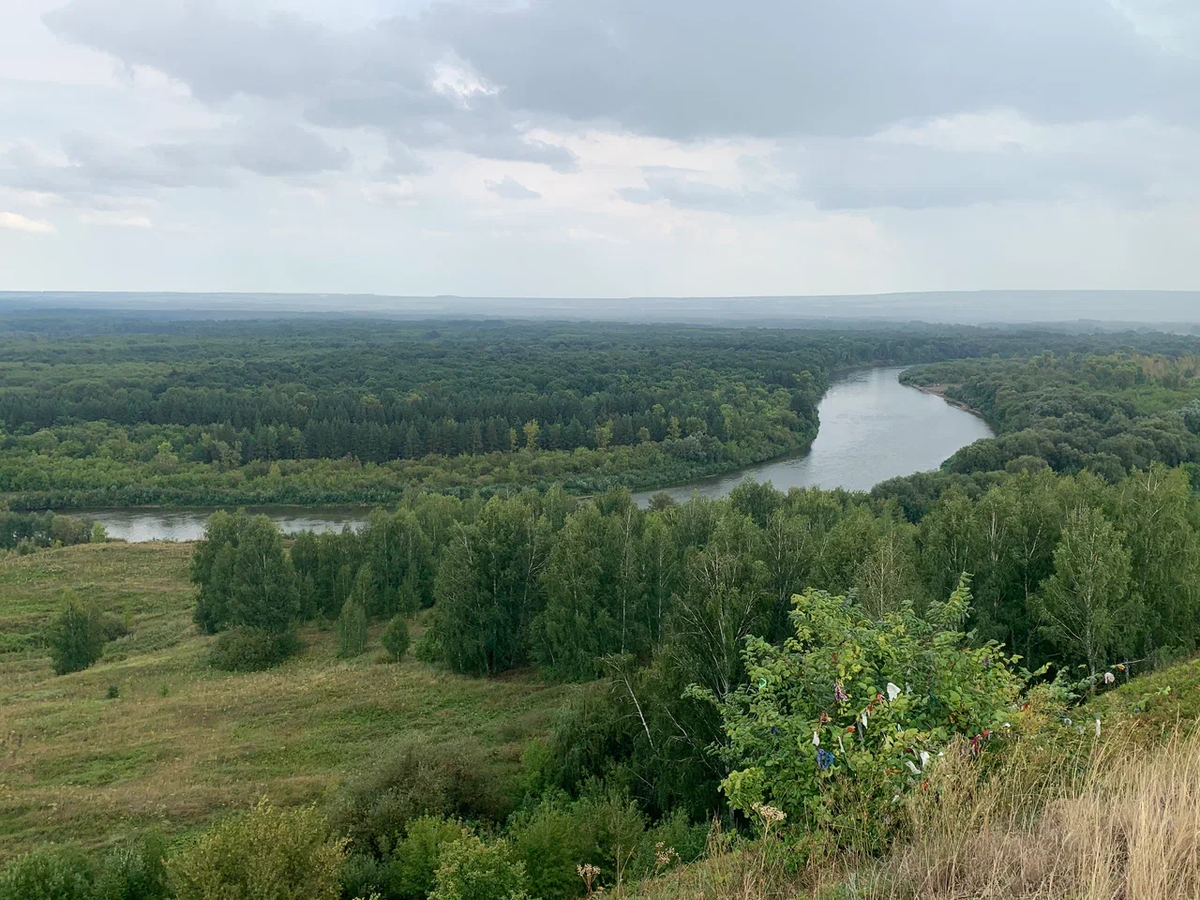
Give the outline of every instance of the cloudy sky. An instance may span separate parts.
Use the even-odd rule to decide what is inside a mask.
[[[8,0],[0,5],[0,289],[329,291],[520,296],[752,295],[993,288],[1200,288],[1200,3],[1190,0],[272,0]]]

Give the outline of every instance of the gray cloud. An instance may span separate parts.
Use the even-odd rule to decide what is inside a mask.
[[[327,129],[370,129],[386,137],[391,151],[381,174],[423,174],[429,152],[458,151],[496,160],[533,162],[572,172],[579,162],[569,150],[528,136],[535,126],[567,131],[596,126],[685,141],[736,136],[766,137],[780,141],[806,196],[825,207],[961,205],[992,200],[1063,197],[1085,184],[1120,196],[1135,197],[1144,177],[1082,158],[1019,151],[983,155],[854,141],[897,123],[1007,108],[1044,124],[1113,120],[1140,115],[1193,126],[1200,118],[1200,35],[1182,2],[1157,4],[1152,28],[1103,0],[1008,0],[1002,4],[956,0],[657,0],[529,0],[518,5],[442,0],[418,15],[389,17],[370,26],[334,29],[288,13],[255,13],[253,5],[187,0],[72,0],[44,20],[59,37],[111,54],[127,64],[150,66],[185,84],[196,98],[219,109],[247,98]],[[232,147],[218,138],[140,150],[132,160],[106,159],[93,170],[118,181],[124,167],[153,184],[187,178],[179,169],[194,162],[211,182],[231,168],[281,175],[343,167],[346,160],[298,127],[291,139]],[[624,199],[732,212],[770,212],[790,198],[719,188],[677,175],[648,172],[646,186],[621,190]],[[786,150],[799,141],[805,153]]]
[[[802,0],[694,0],[648,3],[643,0],[534,0],[487,12],[468,2],[435,5],[426,25],[436,40],[451,46],[492,82],[505,86],[505,101],[515,107],[580,120],[607,120],[636,131],[681,139],[725,135],[865,135],[901,118],[939,116],[1007,105],[1046,121],[1071,121],[1122,116],[1147,109],[1194,120],[1199,101],[1193,88],[1200,74],[1195,58],[1168,53],[1108,3],[1095,0],[1010,0],[1000,3],[929,0],[898,2]]]
[[[0,184],[79,198],[94,194],[143,193],[161,188],[206,187],[229,187],[235,184],[238,171],[277,176],[300,176],[345,169],[351,161],[347,150],[334,148],[316,133],[298,126],[285,123],[248,122],[232,128],[207,133],[197,139],[129,147],[108,142],[80,132],[67,132],[60,141],[66,164],[60,164],[33,157],[28,147],[19,145],[0,158]]]
[[[657,170],[645,170],[645,187],[621,188],[617,193],[621,198],[634,203],[646,204],[664,201],[675,207],[733,214],[758,214],[779,211],[784,205],[784,201],[794,197],[758,190],[727,188],[697,180],[687,173]]]
[[[1088,194],[1099,194],[1138,204],[1153,184],[1153,170],[1144,160],[1140,163],[1102,158],[1080,152],[1035,152],[1015,145],[993,151],[958,151],[873,141],[829,140],[811,142],[793,159],[801,180],[798,192],[825,209],[858,209],[884,207],[911,209],[964,206],[982,203],[1061,200]]]
[[[539,199],[542,195],[538,192],[527,187],[510,176],[506,177],[499,181],[488,180],[484,182],[486,188],[493,193],[504,199],[516,200],[531,199]]]
[[[219,102],[239,95],[302,99],[319,124],[368,125],[399,136],[414,146],[446,144],[456,135],[481,137],[472,153],[517,131],[523,114],[576,122],[609,122],[629,130],[681,139],[727,135],[863,135],[903,118],[939,116],[1009,106],[1046,121],[1078,121],[1148,112],[1194,121],[1200,106],[1195,90],[1200,71],[1195,55],[1173,53],[1103,0],[1010,0],[1000,4],[955,0],[844,0],[749,0],[736,4],[721,0],[530,0],[526,4],[489,7],[477,2],[441,2],[419,17],[393,17],[368,28],[337,31],[280,12],[258,20],[223,12],[220,4],[169,0],[73,0],[45,20],[58,36],[164,72],[184,82],[202,101]],[[435,68],[449,59],[465,64],[498,92],[464,99],[433,88]]]
[[[439,67],[461,66],[448,46],[435,44],[419,19],[393,18],[369,28],[346,31],[325,28],[292,15],[274,14],[261,21],[230,14],[217,5],[175,0],[74,0],[45,18],[46,25],[61,38],[114,55],[128,65],[149,65],[186,84],[197,99],[215,106],[242,96],[301,105],[311,123],[330,128],[372,128],[408,148],[461,150],[484,157],[544,163],[565,171],[576,162],[569,150],[525,139],[522,116],[485,89],[464,92],[438,82]]]

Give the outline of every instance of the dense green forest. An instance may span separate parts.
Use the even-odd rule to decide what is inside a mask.
[[[645,490],[731,470],[806,448],[818,430],[816,408],[833,372],[866,365],[903,364],[981,356],[1130,349],[1177,354],[1190,352],[1190,339],[1165,335],[1074,335],[965,328],[832,331],[488,322],[368,322],[354,319],[253,321],[136,321],[83,313],[43,316],[15,313],[5,316],[0,344],[0,494],[13,509],[162,505],[223,505],[279,503],[395,502],[407,486],[457,492],[560,483],[576,494],[620,485]]]
[[[287,673],[307,633],[334,632],[341,666],[362,658],[376,633],[388,665],[409,658],[473,684],[529,676],[565,692],[547,731],[524,747],[516,784],[479,756],[409,741],[315,808],[278,809],[265,802],[171,848],[153,834],[102,859],[55,847],[17,858],[0,877],[13,898],[271,898],[445,900],[585,897],[753,847],[759,886],[730,896],[760,896],[768,856],[790,872],[833,859],[844,868],[894,852],[919,832],[921,802],[953,807],[955,784],[938,781],[943,766],[977,779],[1020,763],[1047,785],[1047,771],[1083,772],[1104,730],[1094,705],[1131,679],[1189,657],[1200,642],[1200,367],[1197,340],[1160,334],[1083,335],[978,329],[829,332],[490,323],[171,323],[143,333],[29,318],[0,340],[0,460],[10,505],[387,498],[359,531],[286,536],[265,516],[219,511],[190,555],[195,627],[207,636],[204,671]],[[867,494],[742,483],[725,499],[677,502],[660,493],[642,510],[629,491],[804,448],[819,428],[815,407],[836,370],[881,362],[917,364],[904,379],[979,411],[998,433],[957,452],[940,470],[885,482]],[[104,657],[105,619],[72,597],[44,637],[57,671],[85,670]],[[47,544],[59,517],[6,513],[9,530],[32,529]],[[1131,704],[1138,716],[1170,694],[1170,685]]]

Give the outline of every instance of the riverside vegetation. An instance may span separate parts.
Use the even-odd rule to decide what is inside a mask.
[[[523,466],[554,452],[537,441],[503,451],[514,487],[408,484],[358,532],[285,537],[264,517],[217,512],[196,546],[92,543],[13,552],[0,563],[0,669],[11,688],[1,708],[0,816],[5,840],[0,896],[19,898],[565,898],[605,891],[669,897],[1173,897],[1198,890],[1195,718],[1200,711],[1200,669],[1188,660],[1200,640],[1200,506],[1192,486],[1200,449],[1195,342],[1163,335],[1095,336],[964,331],[959,351],[938,350],[939,332],[896,333],[752,337],[745,360],[778,340],[825,348],[808,377],[771,408],[796,414],[795,391],[812,407],[840,348],[861,342],[882,360],[966,357],[913,368],[904,376],[981,410],[998,434],[961,451],[940,471],[881,484],[870,495],[741,484],[726,500],[656,501],[641,511],[620,484],[581,499]],[[140,465],[166,425],[124,426],[94,411],[90,427],[146,434],[143,449],[107,468],[140,490],[169,491],[176,471],[209,472],[216,496],[254,461],[194,462],[152,477]],[[4,452],[27,471],[93,457],[59,451],[81,408],[10,436]],[[146,335],[79,335],[60,322],[49,345],[125,354]],[[309,330],[269,324],[271,353],[321,344]],[[666,346],[734,339],[698,328],[655,335]],[[48,430],[46,462],[28,463],[28,439]],[[204,358],[221,326],[206,325],[193,353]],[[70,674],[54,675],[47,657],[77,659]],[[161,345],[178,350],[183,338],[165,325]]]

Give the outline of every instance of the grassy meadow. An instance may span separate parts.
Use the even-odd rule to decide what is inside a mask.
[[[205,824],[229,808],[244,808],[263,795],[280,804],[319,801],[400,741],[420,737],[436,742],[478,742],[501,769],[516,773],[525,742],[546,727],[561,693],[521,674],[491,681],[453,675],[410,658],[396,665],[383,660],[375,634],[367,654],[352,661],[337,660],[333,631],[301,629],[305,650],[285,665],[264,673],[230,674],[209,669],[203,661],[212,638],[198,633],[191,620],[195,592],[187,577],[191,544],[83,544],[0,559],[0,861],[46,842],[75,841],[86,847],[106,846],[154,825],[173,836]],[[130,633],[108,644],[101,662],[82,672],[56,677],[38,635],[65,600],[66,590],[125,621]]]

